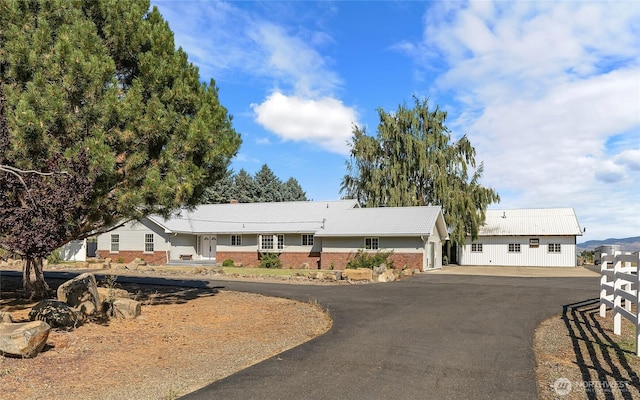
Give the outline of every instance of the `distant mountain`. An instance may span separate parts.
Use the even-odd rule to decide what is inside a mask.
[[[623,238],[613,238],[602,240],[592,240],[577,244],[578,251],[587,250],[592,250],[599,246],[604,245],[620,245],[621,251],[627,252],[631,252],[640,251],[640,235],[635,237]]]

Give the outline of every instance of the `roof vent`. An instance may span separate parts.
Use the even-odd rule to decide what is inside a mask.
[[[506,218],[506,212],[503,211],[503,213],[502,218]]]

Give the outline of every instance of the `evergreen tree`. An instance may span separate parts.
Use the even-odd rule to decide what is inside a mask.
[[[468,234],[475,239],[484,220],[487,206],[500,200],[498,195],[493,189],[480,186],[483,169],[482,162],[476,169],[475,150],[465,135],[456,142],[451,142],[450,132],[445,125],[446,113],[437,108],[429,111],[428,101],[414,98],[414,107],[399,106],[396,112],[388,113],[381,109],[378,110],[380,120],[376,137],[368,136],[364,128],[354,127],[351,149],[351,158],[347,164],[347,174],[343,179],[341,191],[346,197],[356,199],[366,207],[434,205],[441,206],[447,223],[451,231],[450,237],[455,242],[464,244]]]
[[[0,246],[29,259],[39,258],[71,240],[106,231],[119,221],[137,219],[152,213],[168,215],[178,207],[199,205],[207,187],[224,175],[231,157],[235,155],[240,144],[240,137],[233,129],[226,109],[220,105],[214,81],[201,83],[197,67],[188,62],[186,53],[174,47],[173,33],[156,8],[149,11],[149,0],[120,1],[114,0],[58,0],[38,1],[16,0],[0,2],[0,81],[6,101],[3,112],[8,130],[0,152],[4,169],[0,173],[0,210],[14,210],[11,216],[25,216],[12,224],[24,223],[18,232],[6,219],[0,218]],[[29,224],[26,220],[35,214],[41,219],[65,217],[67,224],[63,232],[44,232],[51,223]],[[42,230],[42,244],[37,251],[20,245],[35,230]],[[74,197],[65,193],[76,189],[80,181],[90,191]],[[47,205],[50,196],[59,196],[72,204]]]
[[[291,176],[282,186],[282,191],[284,199],[283,201],[307,201],[306,193],[304,191],[297,180]]]
[[[258,195],[254,180],[252,176],[245,170],[241,169],[235,176],[233,180],[235,187],[235,199],[242,203],[249,203],[256,202]]]
[[[282,182],[265,163],[260,170],[256,172],[254,179],[257,195],[256,202],[278,202],[283,201],[284,197],[282,191]]]

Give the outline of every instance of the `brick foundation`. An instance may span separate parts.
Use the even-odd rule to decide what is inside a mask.
[[[284,268],[302,268],[306,262],[309,266],[309,268],[316,269],[319,267],[320,253],[316,252],[304,253],[286,253],[279,253],[279,258],[282,262]],[[260,263],[259,256],[259,252],[228,252],[218,251],[216,254],[216,261],[221,264],[225,260],[229,259],[233,260],[235,264],[240,264],[245,267],[258,267]]]
[[[147,265],[166,265],[166,252],[162,251],[158,251],[150,253],[139,251],[121,251],[117,253],[112,253],[107,250],[96,250],[96,256],[102,259],[107,258],[111,258],[112,262],[117,262],[128,263],[132,262],[136,258],[144,260]]]
[[[321,253],[321,259],[320,263],[321,269],[345,269],[350,259],[354,253],[336,252],[332,253],[326,252]],[[394,253],[389,257],[393,262],[394,269],[402,269],[405,265],[410,268],[422,270],[423,266],[423,255],[420,253]]]

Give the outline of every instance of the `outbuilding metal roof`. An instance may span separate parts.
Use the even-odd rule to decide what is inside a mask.
[[[156,216],[149,217],[149,219],[171,233],[189,233],[193,234],[220,233],[242,234],[271,232],[276,233],[313,233],[321,228],[325,220],[338,212],[358,207],[357,200],[342,200],[338,201],[319,201],[315,202],[307,201],[259,203],[216,204],[198,206],[195,210],[191,211],[182,210],[181,213],[168,219]]]
[[[582,232],[573,208],[542,208],[540,209],[516,209],[494,210],[487,210],[485,223],[481,228],[479,232],[479,236],[515,236],[524,235],[555,236],[570,235],[581,236]]]
[[[431,206],[421,207],[397,207],[375,208],[360,208],[346,209],[337,213],[326,221],[324,228],[317,231],[315,235],[319,237],[376,236],[410,236],[429,235],[433,230],[434,226],[438,226],[441,236],[447,236],[446,226],[439,207]]]

